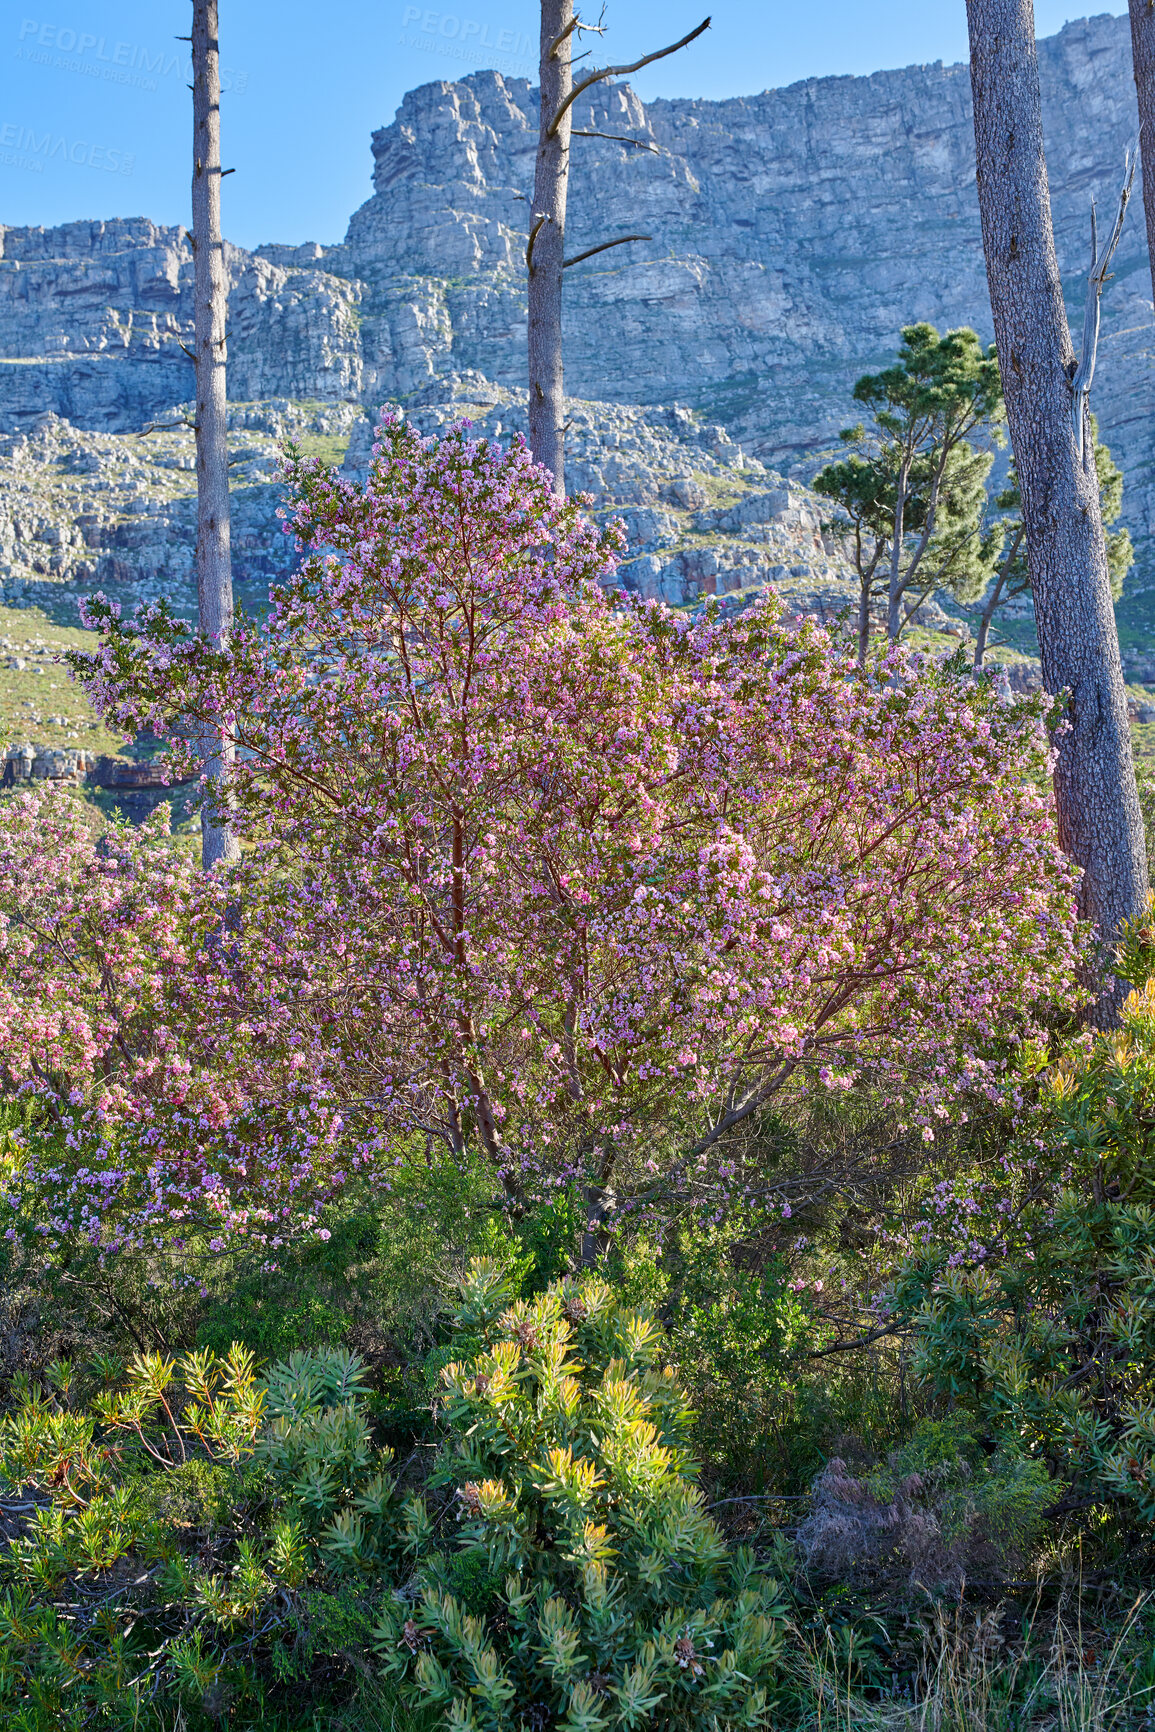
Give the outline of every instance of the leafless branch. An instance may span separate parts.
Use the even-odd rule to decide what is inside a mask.
[[[576,15],[552,41],[548,51],[547,58],[552,59],[556,56],[557,51],[567,39],[571,35],[579,28],[580,20]]]
[[[804,1501],[811,1494],[783,1494],[776,1493],[750,1494],[726,1498],[713,1502],[706,1507],[711,1510],[730,1505],[752,1503],[760,1501],[780,1502],[793,1501]]]
[[[1084,457],[1084,431],[1085,411],[1095,371],[1100,325],[1100,300],[1108,278],[1108,269],[1120,240],[1128,204],[1132,193],[1137,156],[1136,146],[1132,145],[1125,153],[1125,174],[1116,217],[1108,243],[1102,255],[1098,254],[1096,208],[1093,198],[1091,208],[1091,266],[1089,274],[1080,359],[1072,381],[1072,422],[1077,454],[1081,464]]]
[[[641,149],[656,154],[660,154],[658,147],[650,142],[633,139],[618,135],[611,135],[600,131],[573,129],[571,136],[576,137],[589,137],[600,138]]]
[[[547,219],[544,215],[538,217],[531,230],[528,239],[526,251],[526,263],[527,273],[532,273],[532,252],[537,235]]]
[[[687,46],[710,26],[711,20],[708,16],[703,22],[676,43],[642,57],[633,63],[596,70],[577,84],[555,114],[547,130],[546,137],[554,136],[563,117],[578,97],[594,84],[607,78],[628,75]]]
[[[824,1348],[808,1353],[807,1358],[811,1360],[825,1357],[842,1352],[859,1350],[881,1339],[902,1334],[902,1329],[899,1325],[884,1324],[855,1339],[838,1342]]]
[[[563,260],[563,269],[582,261],[615,246],[636,241],[647,241],[652,240],[652,236],[640,234],[634,234],[607,241],[591,248],[569,259]]]
[[[557,51],[570,35],[576,32],[605,34],[605,26],[603,22],[606,8],[603,4],[597,25],[584,23],[577,14],[571,21],[551,42],[547,57],[551,59],[556,56]]]
[[[162,422],[151,422],[143,429],[135,436],[143,438],[155,431],[190,430],[194,428],[194,423],[192,419],[183,419],[178,421],[166,423]]]

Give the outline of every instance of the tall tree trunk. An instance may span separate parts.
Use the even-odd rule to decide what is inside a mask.
[[[1139,131],[1143,202],[1154,299],[1155,295],[1155,7],[1150,0],[1129,0],[1134,79],[1136,86],[1140,127]]]
[[[572,109],[567,103],[572,87],[573,0],[542,0],[540,50],[540,125],[527,257],[528,275],[529,441],[534,458],[553,472],[555,493],[564,495],[564,390],[562,337],[562,286]]]
[[[973,670],[976,675],[983,671],[987,644],[994,613],[1000,602],[1005,582],[1005,572],[1000,572],[993,583],[982,612],[973,654]]]
[[[1083,871],[1078,904],[1109,947],[1123,921],[1138,915],[1146,905],[1147,869],[1090,427],[1084,427],[1080,460],[1072,420],[1072,382],[1076,367],[1055,252],[1044,150],[1032,0],[967,0],[980,214],[994,329],[1018,480],[1045,687],[1052,695],[1069,689],[1068,730],[1060,738],[1055,784],[1060,844]],[[1124,989],[1105,958],[1094,1016],[1101,1026],[1114,1021]]]
[[[858,618],[858,640],[857,663],[860,668],[865,668],[869,648],[871,620],[870,608],[873,578],[864,580],[860,574],[860,588]]]
[[[908,464],[904,462],[901,467],[897,485],[888,582],[887,632],[889,642],[894,643],[901,632],[901,614],[900,607],[903,591],[901,576],[901,563],[905,533],[905,515],[906,493],[909,479]]]
[[[197,527],[196,565],[200,627],[216,646],[226,646],[233,624],[227,443],[226,360],[227,291],[220,217],[220,91],[217,0],[193,0],[192,48],[193,118],[192,240],[194,251],[194,348],[196,381]],[[227,823],[216,823],[206,813],[202,820],[202,860],[205,868],[236,857],[239,849]],[[202,737],[202,753],[209,782],[218,785],[234,759],[232,742],[221,729]]]

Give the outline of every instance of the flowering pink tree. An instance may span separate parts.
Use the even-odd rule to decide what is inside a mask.
[[[31,1088],[54,1108],[88,1101],[100,1112],[122,1112],[130,1101],[179,1093],[183,1072],[173,1028],[172,987],[186,971],[197,942],[197,916],[189,861],[167,845],[167,810],[136,833],[113,833],[98,843],[78,801],[65,792],[43,787],[11,798],[0,811],[0,1077],[8,1094]],[[201,922],[211,910],[202,901]]]
[[[387,418],[364,490],[311,461],[293,461],[291,523],[308,557],[275,598],[267,632],[243,626],[222,654],[157,609],[130,627],[98,601],[103,649],[75,663],[104,710],[125,725],[188,736],[225,719],[238,746],[229,799],[245,852],[228,885],[244,916],[227,943],[202,946],[191,972],[196,1027],[240,1030],[223,1064],[239,1100],[277,1102],[285,1084],[340,1110],[349,1162],[372,1166],[434,1139],[489,1160],[515,1205],[539,1187],[579,1180],[599,1225],[659,1186],[694,1181],[732,1130],[801,1073],[837,1087],[865,1069],[910,1100],[929,1137],[960,1088],[990,1083],[995,1043],[1031,1030],[1038,1007],[1071,990],[1074,882],[1052,834],[1045,739],[1036,711],[896,654],[863,671],[816,625],[785,631],[767,602],[734,619],[689,620],[607,594],[618,541],[558,498],[520,445],[506,451],[455,432],[438,444]]]
[[[167,807],[139,828],[94,833],[76,797],[50,787],[14,796],[0,806],[0,1089],[30,1109],[28,1126],[17,1133],[6,1180],[27,1224],[50,1241],[69,1235],[102,1247],[139,1248],[215,1221],[223,1232],[253,1222],[267,1235],[329,1190],[325,1159],[339,1130],[318,1089],[300,1092],[285,1062],[266,1052],[258,1065],[237,1028],[202,1021],[206,979],[216,967],[215,945],[228,911],[225,884],[204,875],[170,842]],[[303,1135],[313,1136],[313,1153],[306,1167],[295,1152]]]

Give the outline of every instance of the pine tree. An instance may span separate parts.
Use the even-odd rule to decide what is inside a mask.
[[[952,590],[962,599],[974,599],[989,587],[1002,536],[985,526],[987,478],[1002,412],[1002,394],[993,349],[984,349],[973,330],[961,329],[941,335],[926,323],[904,327],[897,362],[880,373],[859,378],[853,398],[869,410],[872,421],[842,431],[851,455],[820,471],[814,489],[835,502],[852,522],[855,563],[859,578],[859,661],[866,661],[872,601],[885,596],[888,638],[895,642],[926,596],[938,588]]]

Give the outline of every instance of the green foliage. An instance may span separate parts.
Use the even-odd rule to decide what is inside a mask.
[[[860,583],[860,641],[865,644],[871,606],[877,597],[888,596],[890,636],[897,636],[917,602],[934,590],[946,590],[965,606],[985,598],[975,666],[981,666],[993,613],[1030,589],[1014,465],[992,511],[988,491],[993,445],[1002,443],[1003,396],[993,347],[984,349],[973,331],[964,329],[940,335],[929,323],[905,327],[895,364],[857,380],[853,395],[869,412],[870,421],[842,430],[848,455],[822,469],[812,485],[839,509],[834,527],[850,526],[853,557]],[[1091,418],[1112,595],[1118,601],[1135,555],[1127,528],[1112,529],[1122,511],[1123,477]]]
[[[880,373],[861,377],[854,387],[854,399],[868,409],[871,422],[845,429],[840,436],[851,454],[821,471],[814,480],[815,490],[835,503],[852,528],[864,619],[875,593],[888,593],[892,638],[903,628],[907,610],[933,589],[950,589],[961,599],[974,600],[987,588],[1002,545],[1002,532],[985,525],[986,483],[1002,413],[1001,385],[993,346],[984,349],[974,331],[965,328],[941,335],[926,323],[903,327],[897,361]],[[910,604],[899,606],[909,591],[917,592]]]
[[[252,1353],[236,1345],[222,1358],[205,1349],[176,1362],[156,1354],[136,1357],[121,1376],[108,1361],[81,1374],[61,1362],[51,1368],[48,1390],[28,1384],[19,1403],[0,1422],[0,1482],[34,1504],[0,1562],[0,1702],[35,1725],[167,1725],[177,1703],[196,1725],[211,1723],[228,1707],[231,1724],[304,1726],[292,1682],[307,1677],[323,1696],[355,1664],[363,1668],[372,1599],[404,1556],[404,1506],[390,1471],[391,1455],[372,1441],[365,1368],[351,1353],[330,1349],[296,1353],[259,1379]]]
[[[482,1351],[446,1366],[441,1373],[448,1435],[430,1486],[453,1486],[453,1500],[437,1514],[415,1500],[408,1527],[418,1566],[416,1599],[399,1596],[386,1605],[375,1639],[384,1664],[412,1699],[436,1704],[450,1726],[497,1732],[525,1725],[588,1732],[604,1727],[755,1727],[770,1724],[782,1642],[782,1616],[776,1585],[759,1576],[748,1553],[731,1553],[703,1505],[687,1443],[692,1417],[684,1394],[660,1361],[661,1332],[652,1316],[620,1306],[606,1281],[556,1281],[533,1300],[513,1300],[507,1272],[493,1262],[478,1261],[463,1281],[454,1323],[464,1338],[483,1341]],[[448,1537],[471,1559],[471,1584],[485,1573],[502,1584],[472,1597],[477,1611],[466,1606]]]
[[[1100,493],[1100,505],[1102,520],[1107,533],[1106,538],[1107,562],[1113,600],[1120,601],[1126,578],[1134,562],[1134,549],[1127,527],[1111,530],[1122,512],[1124,479],[1123,473],[1113,461],[1110,450],[1099,441],[1097,424],[1093,416],[1091,422],[1094,441],[1094,455]]]
[[[923,1483],[923,1496],[932,1495],[943,1543],[949,1547],[963,1541],[972,1546],[977,1537],[1003,1561],[1028,1555],[1040,1534],[1046,1509],[1055,1501],[1056,1491],[1042,1464],[1026,1458],[1016,1451],[988,1454],[981,1448],[965,1415],[955,1413],[942,1420],[924,1419],[917,1424],[910,1440],[888,1456],[886,1464],[867,1475],[867,1484],[876,1496],[892,1500],[899,1485],[915,1476]]]
[[[379,1225],[373,1218],[359,1211],[347,1218],[333,1220],[326,1241],[316,1238],[283,1248],[276,1269],[247,1267],[238,1260],[235,1275],[227,1283],[217,1278],[212,1299],[197,1327],[197,1343],[219,1352],[238,1339],[266,1359],[278,1358],[295,1350],[337,1343],[346,1334],[356,1313],[356,1291],[350,1272],[355,1266],[368,1264],[379,1248]]]
[[[1113,461],[1110,450],[1099,440],[1097,420],[1092,415],[1091,424],[1095,464],[1099,486],[1101,515],[1106,534],[1106,551],[1112,597],[1117,602],[1121,598],[1126,578],[1134,562],[1134,551],[1128,529],[1112,529],[1122,511],[1124,480],[1123,473]],[[995,577],[998,594],[991,598],[997,607],[1028,592],[1030,583],[1021,518],[1021,498],[1015,468],[1012,462],[1005,488],[998,494],[995,503],[1001,516],[1003,544]]]
[[[1003,1198],[1000,1254],[978,1262],[933,1252],[908,1267],[895,1290],[894,1303],[914,1316],[918,1372],[932,1390],[964,1405],[985,1432],[1049,1463],[1058,1480],[1071,1480],[1083,1496],[1122,1507],[1145,1524],[1155,1523],[1155,979],[1125,1004],[1120,1029],[1058,1063],[1045,1078],[1046,1133],[1023,1152],[1020,1196]],[[1145,978],[1155,954],[1151,910],[1125,936],[1119,965],[1131,979]]]
[[[829,1329],[816,1314],[811,1296],[794,1280],[787,1254],[779,1247],[787,1232],[781,1216],[748,1209],[733,1209],[721,1223],[688,1220],[658,1239],[642,1233],[620,1246],[607,1272],[620,1299],[661,1312],[669,1354],[695,1412],[693,1439],[697,1454],[727,1483],[740,1483],[761,1494],[773,1483],[785,1491],[794,1489],[792,1436],[810,1401],[809,1355],[828,1337]],[[802,1479],[807,1480],[818,1463],[810,1456]]]
[[[1136,780],[1146,842],[1149,873],[1149,881],[1155,882],[1155,768],[1136,763]]]
[[[814,1483],[811,1510],[797,1531],[797,1546],[813,1577],[863,1583],[918,1596],[960,1593],[967,1579],[996,1577],[1022,1567],[1035,1547],[1055,1490],[1043,1465],[1012,1449],[987,1453],[979,1445],[965,1418],[957,1413],[942,1421],[923,1420],[905,1445],[889,1454],[885,1464],[856,1477],[841,1458],[832,1458]]]

